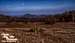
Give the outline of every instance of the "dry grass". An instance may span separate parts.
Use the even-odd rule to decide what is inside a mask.
[[[2,32],[6,32],[10,34],[14,35],[19,39],[17,43],[75,43],[75,27],[74,29],[75,25],[75,24],[69,23],[57,23],[53,25],[38,25],[37,24],[36,29],[39,29],[39,31],[35,32],[31,31],[29,31],[35,27],[35,25],[33,24],[29,25],[25,25],[23,24],[24,27],[22,27],[24,29],[20,29],[21,27],[17,28],[17,26],[16,28],[14,24],[13,26],[14,28],[13,29],[11,28],[3,29],[2,27],[0,30],[0,34]],[[1,36],[0,35],[0,40],[2,40]],[[0,43],[2,43],[1,41]],[[12,26],[12,25],[11,24],[11,26]],[[21,26],[21,25],[20,24],[20,26]]]

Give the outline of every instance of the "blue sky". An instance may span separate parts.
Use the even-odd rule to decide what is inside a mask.
[[[8,15],[22,15],[28,13],[37,15],[40,14],[38,15],[43,14],[50,14],[61,13],[65,11],[66,10],[74,10],[75,8],[74,3],[75,5],[75,0],[0,0],[0,12],[3,13],[7,14]]]

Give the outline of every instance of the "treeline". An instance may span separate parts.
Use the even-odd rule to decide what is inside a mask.
[[[17,17],[13,16],[15,17],[11,16],[7,16],[2,14],[0,14],[0,22],[15,22],[13,21],[18,22],[44,22],[48,24],[50,23],[63,22],[75,22],[75,10],[71,10],[73,11],[65,11],[65,12],[61,14],[49,15],[39,15],[41,16],[34,15],[36,16],[29,14],[24,14],[26,15],[19,17]]]

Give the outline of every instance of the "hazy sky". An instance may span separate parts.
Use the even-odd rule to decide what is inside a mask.
[[[70,10],[75,9],[75,5],[73,4],[75,4],[75,0],[0,0],[0,11],[1,13],[5,13],[9,15],[22,15],[28,13],[37,15],[37,14],[41,15],[39,14],[52,14],[64,12],[66,10]]]

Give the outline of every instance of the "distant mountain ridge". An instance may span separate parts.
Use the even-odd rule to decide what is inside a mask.
[[[11,21],[15,22],[13,21],[20,22],[61,22],[65,21],[66,22],[73,21],[73,18],[75,22],[75,18],[72,17],[75,17],[75,10],[71,10],[73,11],[67,11],[61,14],[49,15],[38,15],[26,14],[19,17],[15,16],[8,16],[1,14],[0,15],[0,22],[13,22]]]

